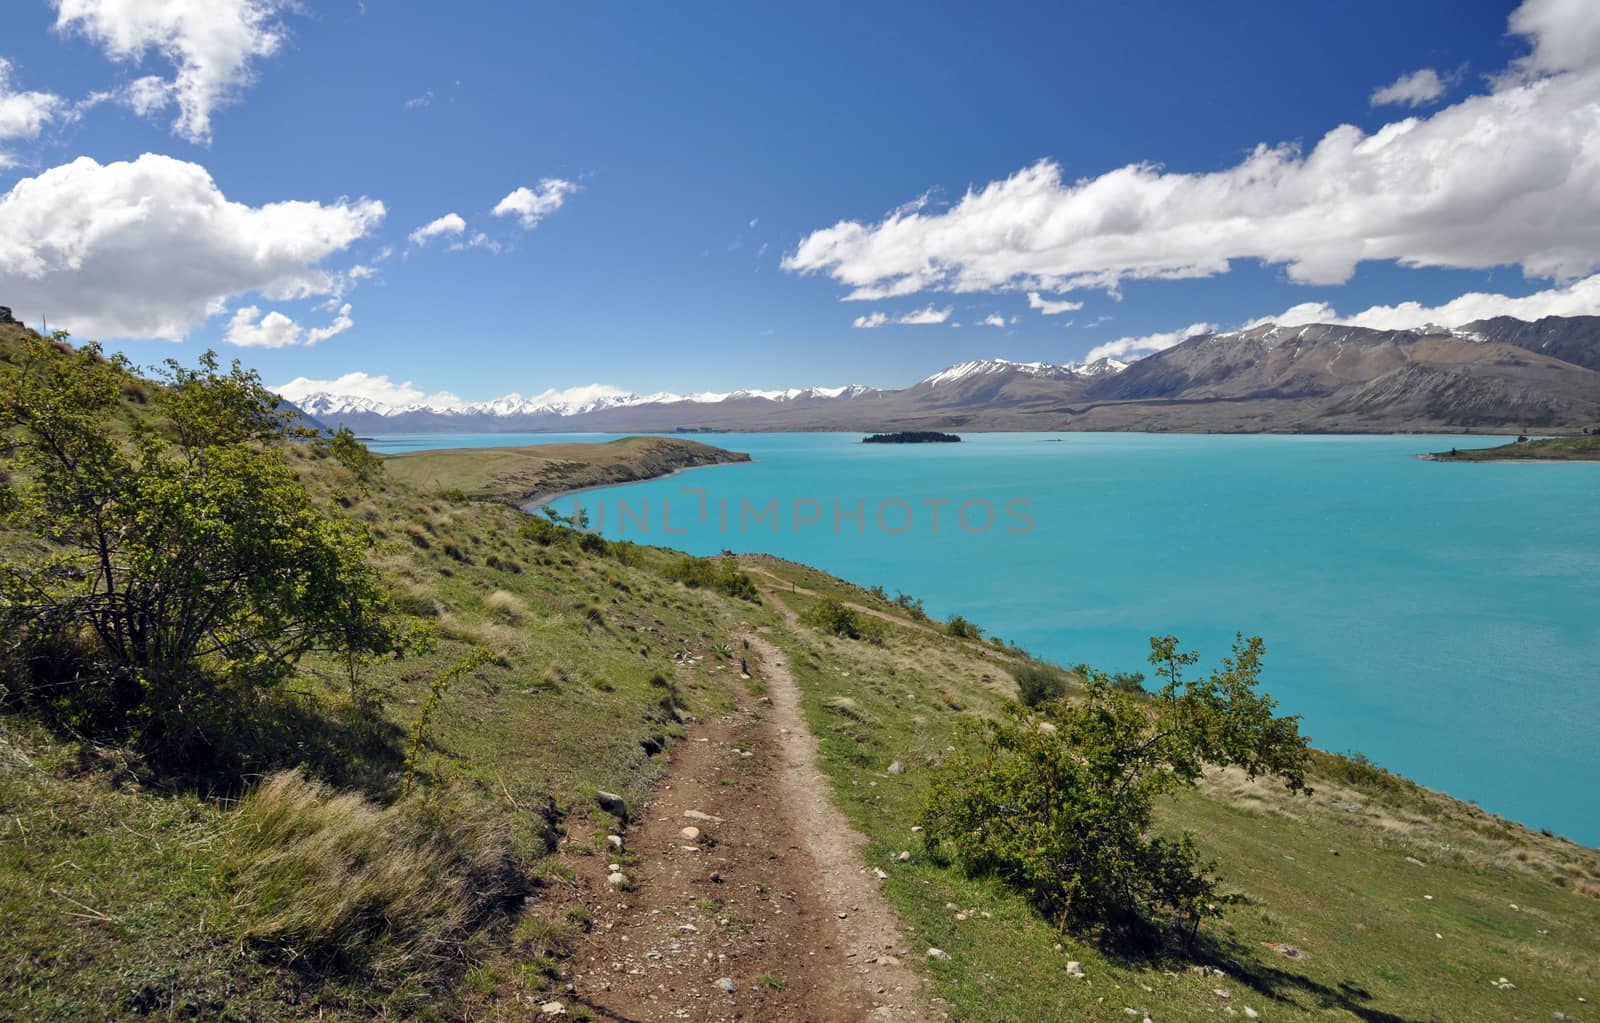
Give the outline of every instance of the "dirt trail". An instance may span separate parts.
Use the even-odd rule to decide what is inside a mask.
[[[817,765],[816,742],[801,717],[799,692],[785,654],[762,635],[741,637],[761,662],[753,666],[770,695],[757,699],[733,676],[729,680],[741,704],[737,710],[691,726],[689,738],[673,747],[668,775],[627,835],[624,855],[590,857],[581,865],[595,926],[567,964],[574,991],[560,998],[612,1023],[643,1023],[656,1020],[917,1021],[943,1019],[929,1010],[921,979],[902,959],[910,954],[873,873],[860,859],[861,838],[832,804]],[[605,880],[612,862],[630,879],[628,891],[611,891]]]

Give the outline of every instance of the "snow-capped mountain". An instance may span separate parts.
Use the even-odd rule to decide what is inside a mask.
[[[319,422],[368,434],[416,432],[626,432],[820,430],[876,432],[909,429],[1024,430],[1098,429],[1265,430],[1382,430],[1422,428],[1592,426],[1600,417],[1600,317],[1549,318],[1531,324],[1503,317],[1451,327],[1379,330],[1336,324],[1257,324],[1239,330],[1200,334],[1129,364],[1113,359],[1061,364],[983,358],[949,366],[901,389],[848,386],[642,394],[601,384],[472,402],[355,374],[346,379],[364,388],[349,394],[308,379],[294,381],[282,394]]]
[[[1126,368],[1127,364],[1111,358],[1102,358],[1090,363],[1076,363],[1056,364],[1041,362],[1024,363],[1001,359],[974,360],[953,365],[923,379],[919,384],[933,387],[1004,374],[1014,374],[1045,379],[1090,378],[1117,373]]]
[[[605,385],[591,385],[559,391],[550,390],[528,397],[515,392],[490,400],[467,402],[446,391],[407,402],[385,402],[373,397],[284,388],[284,396],[313,418],[336,421],[355,418],[448,417],[464,420],[579,416],[611,409],[645,405],[700,404],[704,405],[753,400],[782,403],[810,400],[844,400],[875,393],[876,389],[862,385],[796,388],[777,390],[741,389],[728,392],[700,392],[684,395],[668,392],[656,392],[644,395]]]

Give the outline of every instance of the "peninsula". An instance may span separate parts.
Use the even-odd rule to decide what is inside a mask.
[[[573,491],[658,478],[691,468],[752,461],[747,453],[729,451],[694,441],[655,437],[629,437],[602,443],[566,443],[517,447],[459,448],[392,455],[385,460],[387,472],[394,479],[436,491],[460,490],[467,498],[522,505],[539,505]]]
[[[1536,440],[1519,440],[1502,445],[1487,448],[1459,449],[1455,448],[1422,456],[1426,460],[1449,462],[1507,462],[1600,461],[1600,434],[1586,434],[1573,436],[1555,437]]]

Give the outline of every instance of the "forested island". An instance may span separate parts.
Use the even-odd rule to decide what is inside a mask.
[[[911,444],[934,443],[959,443],[962,438],[956,435],[932,431],[908,431],[895,433],[873,434],[863,439],[863,443],[872,444]]]

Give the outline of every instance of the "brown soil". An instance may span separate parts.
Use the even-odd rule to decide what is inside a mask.
[[[738,679],[730,676],[739,709],[690,726],[689,737],[672,748],[667,776],[627,834],[625,854],[579,858],[595,926],[566,965],[574,990],[559,997],[573,1014],[584,1006],[598,1019],[622,1023],[662,1020],[911,1021],[943,1019],[929,1007],[919,975],[901,960],[925,950],[908,946],[859,851],[863,841],[833,805],[817,766],[816,743],[801,716],[798,690],[784,654],[762,635],[743,637],[768,696],[757,696]],[[613,891],[605,880],[613,862],[629,877],[627,891]],[[685,826],[701,829],[697,841],[683,836]],[[710,816],[711,820],[684,817],[689,811]],[[732,982],[731,994],[718,985],[721,978]]]

